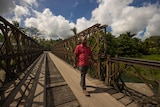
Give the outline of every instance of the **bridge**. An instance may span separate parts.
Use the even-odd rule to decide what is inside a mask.
[[[107,54],[106,27],[108,26],[104,25],[96,24],[73,36],[60,42],[53,46],[51,52],[44,51],[40,45],[2,17],[0,17],[0,31],[3,37],[2,41],[0,41],[0,71],[1,75],[0,86],[0,105],[3,107],[16,107],[20,106],[31,107],[37,106],[48,107],[75,107],[79,106],[86,107],[116,107],[128,107],[151,106],[155,107],[160,106],[160,80],[154,77],[150,71],[153,70],[160,71],[160,62],[130,58],[119,57],[117,56],[113,57],[113,56]],[[91,95],[91,97],[87,97],[83,95],[82,91],[79,84],[80,78],[80,74],[78,70],[72,67],[74,58],[73,52],[76,45],[80,43],[79,38],[83,36],[87,37],[88,43],[90,45],[93,52],[94,59],[97,61],[95,66],[91,61],[89,67],[88,74],[86,79],[87,85],[87,89]],[[133,75],[139,82],[132,80],[126,80],[127,76],[130,79]],[[144,70],[146,74],[152,78],[149,78],[140,71]]]

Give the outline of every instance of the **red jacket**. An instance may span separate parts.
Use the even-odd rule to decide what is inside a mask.
[[[90,47],[88,46],[84,46],[81,44],[79,45],[77,45],[75,49],[74,53],[78,58],[78,66],[88,66],[89,64],[89,55],[90,57],[92,53]]]

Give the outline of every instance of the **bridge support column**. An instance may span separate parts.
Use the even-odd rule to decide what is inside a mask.
[[[112,85],[110,83],[110,76],[111,68],[110,55],[107,55],[106,68],[106,73],[105,84],[108,86]]]
[[[158,97],[160,98],[160,81],[158,81]],[[160,100],[160,99],[159,99],[159,100]]]

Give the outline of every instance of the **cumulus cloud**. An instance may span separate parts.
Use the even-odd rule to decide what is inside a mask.
[[[19,5],[29,8],[35,7],[34,8],[38,7],[38,3],[37,0],[14,0],[17,1],[17,5]]]
[[[16,6],[15,10],[14,8],[14,13],[15,15],[12,20],[17,20],[15,21],[21,22],[22,17],[25,16],[29,15],[30,13],[29,9],[26,7],[21,6],[17,5]]]
[[[92,11],[92,20],[94,20],[100,23],[105,24],[110,24],[117,20],[121,14],[124,7],[132,2],[134,0],[98,0],[99,5],[97,9],[96,7],[96,9]]]
[[[57,36],[64,39],[70,36],[67,35],[71,35],[70,29],[74,27],[74,25],[77,29],[77,33],[97,23],[104,24],[106,24],[110,26],[114,35],[118,36],[118,35],[129,31],[130,32],[136,34],[137,37],[140,37],[141,34],[144,33],[144,37],[143,38],[149,37],[151,35],[160,35],[160,33],[158,29],[160,29],[160,24],[156,23],[160,20],[159,16],[160,12],[160,10],[156,4],[150,5],[152,4],[146,4],[142,7],[134,7],[129,5],[134,1],[132,0],[96,0],[99,4],[99,6],[92,11],[92,15],[90,19],[88,20],[84,17],[77,19],[76,24],[72,23],[67,20],[62,16],[54,16],[52,12],[48,9],[46,9],[41,13],[36,11],[36,17],[34,18],[28,18],[25,22],[27,27],[28,26],[32,26],[37,27],[40,31],[45,33],[46,35],[50,35],[47,37],[55,37]],[[46,20],[48,21],[46,23],[45,19]]]
[[[15,8],[16,9],[19,7],[23,8],[20,6],[26,7],[24,8],[29,8],[29,6],[34,6],[38,7],[38,4],[36,0],[1,0],[0,3],[1,1],[0,6],[0,15],[7,14],[9,12],[13,12]],[[20,5],[17,5],[18,4]]]
[[[160,24],[158,23],[160,20],[160,7],[158,7],[158,3],[156,4],[150,4],[144,3],[143,6],[139,7],[135,7],[130,5],[135,0],[97,0],[97,3],[100,5],[91,12],[91,17],[88,21],[85,17],[82,17],[76,20],[76,23],[73,23],[67,20],[62,16],[60,15],[56,16],[47,8],[42,12],[37,11],[35,7],[39,7],[38,6],[37,0],[16,0],[20,2],[18,3],[20,4],[15,4],[14,0],[12,1],[13,0],[6,1],[8,0],[2,0],[1,4],[0,5],[0,14],[4,12],[4,11],[7,12],[14,9],[13,14],[14,12],[14,16],[13,19],[20,21],[24,18],[22,17],[27,17],[24,22],[26,27],[36,27],[41,33],[42,34],[46,36],[45,38],[60,38],[64,39],[70,37],[74,33],[69,30],[75,27],[77,28],[77,32],[79,32],[97,23],[104,24],[106,24],[110,26],[113,34],[117,36],[120,34],[127,32],[130,32],[138,35],[135,36],[141,38],[143,33],[144,34],[143,39],[149,37],[153,35],[160,35]],[[75,6],[77,6],[79,2],[75,2]],[[70,17],[74,16],[72,12]]]
[[[125,6],[127,7],[123,8],[122,12],[119,18],[111,24],[112,30],[113,30],[113,34],[115,34],[115,35],[123,33],[127,31],[131,31],[131,33],[137,33],[144,29],[148,24],[149,20],[151,19],[154,14],[158,12],[157,9],[153,6],[145,7],[137,8],[129,6]]]
[[[62,16],[61,15],[57,16],[53,15],[51,11],[49,10],[51,9],[46,8],[42,13],[37,11],[34,11],[35,15],[35,17],[29,18],[28,17],[25,21],[25,26],[30,27],[32,26],[33,27],[37,28],[42,34],[46,36],[46,38],[53,38],[53,39],[58,37],[64,39],[70,37],[72,35],[73,35],[70,29],[74,27],[75,25],[72,23],[71,23]]]
[[[11,11],[16,7],[15,2],[12,0],[1,0],[0,7],[0,15],[2,15]]]
[[[23,1],[29,5],[33,6],[37,6],[38,8],[38,4],[36,0],[25,0]]]
[[[118,35],[126,32],[127,31],[131,32],[132,33],[137,34],[137,38],[142,32],[143,34],[145,27],[146,29],[146,30],[144,34],[144,38],[148,37],[150,35],[156,35],[154,34],[160,35],[160,31],[156,29],[160,29],[160,24],[156,22],[160,21],[158,20],[160,12],[160,10],[156,3],[152,5],[150,4],[146,4],[142,7],[135,7],[128,5],[130,4],[134,1],[132,0],[98,0],[99,5],[96,9],[92,11],[92,16],[90,20],[91,21],[97,22],[102,24],[106,24],[110,26],[113,34],[118,36]]]
[[[157,36],[158,35],[159,37],[160,33],[160,23],[159,25],[160,19],[160,14],[155,14],[149,21],[147,28],[146,26],[145,38],[147,38],[151,36],[152,35]]]
[[[77,20],[76,24],[77,32],[80,32],[85,29],[95,24],[97,22],[87,20],[87,19],[83,17],[78,19]]]
[[[74,35],[72,31],[70,29],[74,28],[75,26],[77,29],[77,33],[82,31],[87,28],[95,24],[96,22],[88,20],[87,19],[83,17],[78,19],[77,20],[76,24],[72,23],[67,20],[62,16],[61,15],[57,16],[56,16],[51,12],[49,8],[46,8],[42,13],[35,10],[34,9],[35,17],[27,18],[25,21],[25,26],[28,27],[34,27],[38,29],[44,37],[45,34],[45,38],[49,39],[50,38],[56,39],[57,38],[65,39]]]
[[[29,15],[29,11],[28,8],[22,6],[16,5],[16,7],[14,11],[16,16],[20,17],[24,15],[25,17],[25,15]]]
[[[25,17],[29,16],[31,11],[32,11],[32,6],[38,6],[38,4],[36,0],[8,0],[10,1],[6,0],[1,0],[0,7],[0,15],[4,16],[9,22],[12,22],[14,19],[14,21],[18,21],[20,24],[21,22]],[[6,16],[9,15],[8,17]]]

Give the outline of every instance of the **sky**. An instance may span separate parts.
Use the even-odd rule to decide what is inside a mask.
[[[160,0],[0,0],[0,15],[5,18],[10,22],[14,21],[18,21],[22,27],[34,27],[39,30],[41,34],[40,36],[46,39],[59,39],[57,38],[65,39],[70,37],[74,35],[70,29],[77,27],[77,33],[82,31],[87,28],[97,23],[108,25],[108,32],[110,32],[117,37],[121,34],[127,32],[131,32],[132,34],[136,34],[136,37],[144,40],[149,37],[155,35],[160,36]]]

